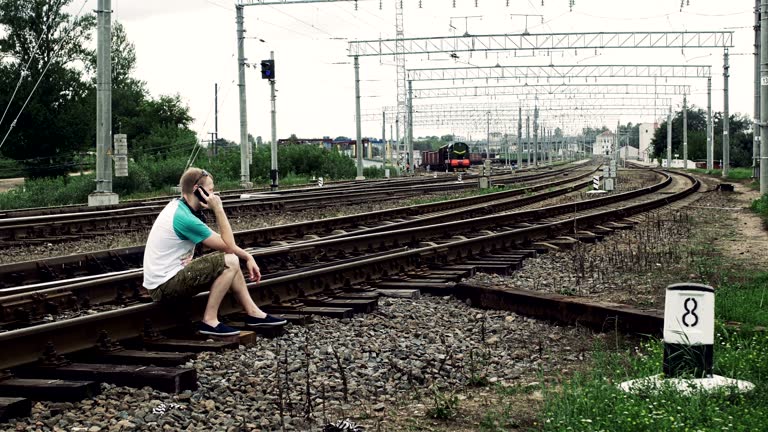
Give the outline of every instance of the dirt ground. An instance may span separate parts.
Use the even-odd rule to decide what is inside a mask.
[[[0,192],[6,192],[24,183],[24,178],[11,178],[7,179],[0,179]]]
[[[751,202],[761,197],[759,192],[742,183],[735,183],[735,191],[732,195],[730,200],[734,207],[722,209],[735,221],[734,229],[731,237],[721,239],[721,244],[717,245],[727,256],[746,265],[753,267],[766,267],[768,263],[768,234],[762,221],[750,208]]]

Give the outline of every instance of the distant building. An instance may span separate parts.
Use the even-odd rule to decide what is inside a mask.
[[[593,146],[593,155],[611,155],[614,148],[615,138],[615,134],[609,131],[606,131],[596,136],[595,142]]]
[[[655,131],[658,127],[658,123],[641,123],[639,126],[639,157],[642,161],[646,162],[650,162],[652,154],[652,149],[650,145],[652,139],[655,133]]]
[[[624,146],[619,149],[619,158],[629,160],[638,160],[638,148],[630,146]]]

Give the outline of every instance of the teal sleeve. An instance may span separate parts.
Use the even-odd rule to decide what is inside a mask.
[[[208,238],[212,233],[211,229],[202,222],[187,211],[183,211],[180,205],[180,211],[177,211],[174,218],[173,227],[175,233],[180,239],[192,241],[193,243],[197,244]]]

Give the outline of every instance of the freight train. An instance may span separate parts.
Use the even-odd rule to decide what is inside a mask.
[[[469,146],[463,142],[455,142],[441,147],[436,151],[422,151],[422,166],[425,168],[429,166],[431,170],[436,170],[441,171],[445,170],[452,171],[462,171],[467,169],[470,165],[470,159]]]

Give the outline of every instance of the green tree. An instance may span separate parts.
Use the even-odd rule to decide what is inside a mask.
[[[0,136],[11,130],[1,150],[3,155],[22,161],[31,176],[58,174],[68,171],[75,155],[89,148],[90,123],[83,120],[94,113],[89,103],[89,87],[81,75],[82,66],[91,55],[87,47],[95,22],[93,16],[73,17],[63,11],[72,0],[2,0],[0,6],[0,77],[0,107],[9,107],[0,125]],[[22,106],[29,95],[29,101],[22,111]]]
[[[729,131],[730,159],[731,165],[739,167],[752,166],[752,120],[747,116],[737,113],[729,116]],[[706,111],[691,106],[687,112],[688,132],[688,159],[693,160],[706,160]],[[672,153],[682,157],[683,153],[682,142],[682,110],[675,113],[672,122]],[[666,158],[667,132],[667,123],[665,120],[656,131],[651,142],[655,157]],[[713,112],[713,118],[714,152],[712,157],[716,160],[722,159],[722,133],[723,129],[722,112]]]

